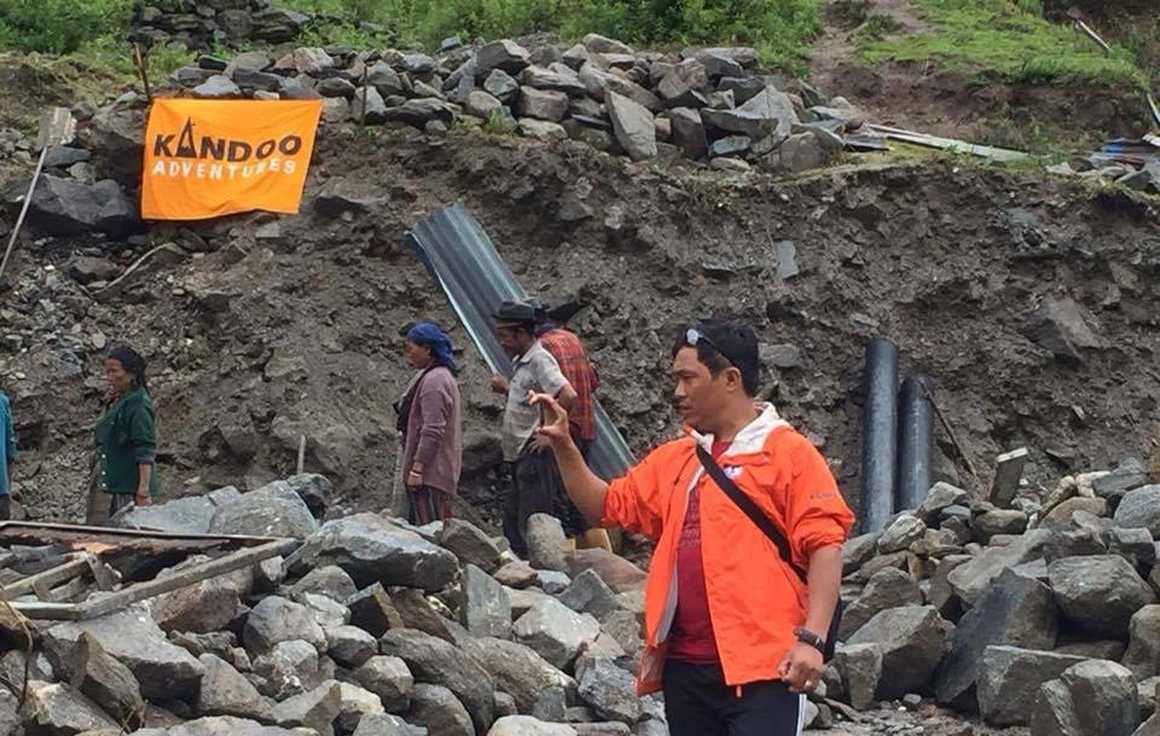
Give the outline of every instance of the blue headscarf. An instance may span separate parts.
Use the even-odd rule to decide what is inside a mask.
[[[447,367],[453,373],[457,372],[457,367],[453,358],[451,340],[436,324],[429,322],[419,322],[407,332],[407,339],[416,344],[429,347],[436,365]]]

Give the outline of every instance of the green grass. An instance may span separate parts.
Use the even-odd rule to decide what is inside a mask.
[[[1144,88],[1149,81],[1129,50],[1114,45],[1112,55],[1105,54],[1089,40],[1068,27],[1052,23],[1041,17],[1042,5],[1036,0],[916,0],[924,18],[932,27],[931,31],[896,39],[867,39],[860,48],[864,60],[872,64],[890,60],[905,62],[935,61],[941,68],[995,75],[1010,82],[1021,83],[1109,84]]]
[[[508,38],[544,31],[557,32],[565,42],[573,42],[594,31],[642,47],[745,44],[757,47],[765,63],[792,71],[804,71],[809,45],[820,29],[819,0],[282,0],[286,6],[303,12],[328,15],[343,22],[324,24],[314,32],[320,40],[364,47],[378,43],[403,48],[436,48],[442,39],[458,34],[462,40]]]
[[[275,5],[323,17],[305,32],[299,43],[316,45],[341,44],[360,49],[389,47],[434,50],[445,37],[459,35],[463,40],[509,38],[542,31],[556,32],[568,44],[594,31],[646,48],[692,45],[752,45],[758,49],[765,64],[795,72],[804,72],[810,43],[820,29],[819,0],[275,0]],[[0,50],[73,55],[130,74],[133,66],[123,44],[131,14],[131,0],[0,0]],[[178,51],[164,51],[154,60],[165,71],[180,60]]]

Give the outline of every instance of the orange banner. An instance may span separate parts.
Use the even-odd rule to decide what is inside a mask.
[[[321,109],[321,100],[283,101],[157,99],[152,104],[146,135],[141,207],[143,219],[164,220],[195,220],[254,210],[294,214],[298,212]]]

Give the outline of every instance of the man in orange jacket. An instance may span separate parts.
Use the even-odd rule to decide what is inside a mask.
[[[823,668],[822,648],[838,598],[842,568],[841,547],[854,521],[820,452],[778,416],[774,406],[755,402],[760,369],[757,339],[752,329],[742,323],[711,320],[681,331],[673,350],[674,403],[687,426],[687,436],[660,446],[622,478],[606,483],[590,471],[570,435],[566,411],[550,397],[536,394],[531,401],[544,407],[546,416],[539,433],[550,441],[569,495],[592,525],[617,526],[646,535],[656,543],[646,588],[646,646],[637,683],[641,695],[663,687],[670,733],[675,736],[795,736],[803,731],[804,695],[818,684]],[[709,452],[743,493],[783,532],[789,543],[793,560],[782,560],[774,544],[706,474],[695,452],[698,446]],[[789,565],[809,570],[804,584]]]

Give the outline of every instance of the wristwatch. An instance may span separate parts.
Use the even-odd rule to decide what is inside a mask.
[[[807,644],[824,653],[825,641],[821,636],[803,627],[798,627],[793,631],[799,641]]]

